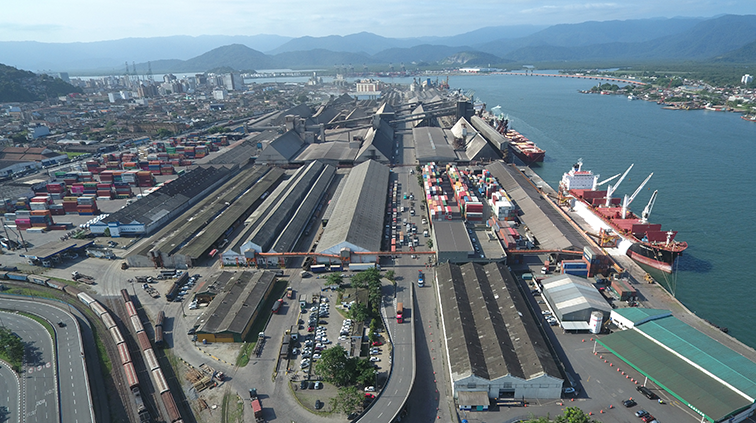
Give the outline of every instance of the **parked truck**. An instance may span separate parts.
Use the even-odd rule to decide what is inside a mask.
[[[373,268],[380,270],[380,266],[378,264],[374,263],[350,263],[349,266],[349,270],[352,271],[360,271],[367,270]]]
[[[283,299],[278,299],[274,304],[272,308],[272,312],[275,314],[277,314],[283,305]]]
[[[263,422],[264,420],[262,414],[263,416],[262,406],[259,397],[254,397],[256,398],[251,399],[251,405],[255,419],[256,422]]]
[[[77,271],[73,271],[72,274],[72,279],[75,281],[91,285],[95,283],[95,278],[87,275],[82,274]]]
[[[326,266],[322,264],[318,265],[313,265],[310,267],[310,271],[313,273],[325,273],[327,270]]]

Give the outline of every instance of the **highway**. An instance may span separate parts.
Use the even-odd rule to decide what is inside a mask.
[[[52,351],[52,342],[46,330],[38,323],[30,319],[23,317],[27,321],[33,322],[33,326],[29,326],[26,333],[16,332],[27,342],[32,341],[32,347],[40,350],[41,356],[34,353],[26,366],[25,380],[26,404],[26,422],[38,421],[42,422],[59,421],[75,423],[95,422],[89,384],[78,321],[67,311],[45,303],[3,297],[2,308],[22,311],[40,316],[51,322],[56,334],[57,364],[53,358]],[[40,345],[45,345],[48,350],[42,351]],[[3,322],[7,324],[5,317],[9,314],[3,314]],[[66,326],[60,327],[57,322],[61,322]],[[57,371],[58,383],[54,383]]]
[[[24,421],[30,423],[60,421],[56,391],[53,344],[49,334],[41,324],[34,320],[24,316],[12,313],[3,313],[1,318],[5,327],[21,337],[25,345],[25,352],[23,372],[20,376],[22,380],[22,400],[21,404]],[[3,308],[9,307],[3,300]]]
[[[0,421],[11,423],[21,423],[19,411],[21,407],[20,400],[20,381],[18,377],[6,362],[0,361]]]

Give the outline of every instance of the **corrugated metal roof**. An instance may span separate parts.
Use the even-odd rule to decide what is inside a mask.
[[[743,397],[709,374],[701,368],[686,361],[675,350],[671,351],[643,335],[638,329],[640,325],[634,329],[616,332],[598,339],[600,343],[647,376],[657,384],[709,418],[713,421],[720,421],[740,410],[751,405],[753,401]],[[670,317],[661,320],[675,319]],[[642,325],[654,324],[650,322]]]
[[[257,310],[264,301],[264,294],[268,289],[275,279],[275,273],[266,271],[262,271],[246,272],[225,272],[218,278],[225,278],[229,282],[225,284],[224,291],[218,294],[212,302],[205,313],[207,320],[198,330],[199,333],[231,333],[242,334]]]
[[[691,362],[695,363],[749,397],[753,403],[756,398],[756,364],[674,317],[669,317],[644,323],[635,328]]]
[[[448,351],[453,374],[458,378],[473,374],[490,381],[508,375],[528,380],[545,374],[559,378],[558,368],[549,351],[535,320],[508,269],[502,263],[492,263],[485,265],[470,263],[462,265],[444,263],[438,266],[437,275]]]
[[[277,200],[269,211],[260,217],[259,221],[255,224],[256,228],[247,241],[260,248],[260,252],[268,252],[276,239],[292,217],[292,210],[296,210],[326,167],[331,168],[333,167],[314,160],[307,166],[300,168],[290,180],[286,190]]]
[[[325,228],[318,246],[317,251],[322,252],[335,248],[344,243],[349,243],[365,251],[380,251],[383,224],[386,207],[389,172],[388,167],[371,160],[354,167],[347,178],[343,193],[339,198],[331,218]],[[337,254],[340,252],[336,251],[330,253]]]
[[[457,158],[453,148],[447,138],[443,129],[435,127],[416,127],[412,129],[412,133],[415,145],[415,152],[418,162],[423,163],[431,161],[445,163],[454,162]]]
[[[556,308],[555,312],[561,317],[577,311],[590,308],[605,312],[607,316],[611,312],[612,308],[594,286],[585,279],[568,274],[564,274],[544,279],[542,282],[544,296],[548,299],[552,306]]]
[[[237,198],[219,215],[213,218],[203,231],[189,241],[179,252],[188,256],[193,259],[197,259],[206,251],[242,216],[275,184],[280,180],[284,173],[282,169],[274,168],[256,182],[251,188],[247,187],[243,187],[244,192]]]
[[[568,249],[577,247],[580,251],[587,243],[578,232],[561,217],[556,210],[546,203],[548,199],[543,199],[531,182],[515,168],[511,168],[499,161],[486,167],[517,204],[523,213],[519,217],[522,222],[526,224],[536,238],[543,249]]]

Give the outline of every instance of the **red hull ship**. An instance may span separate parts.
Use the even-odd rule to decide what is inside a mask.
[[[610,185],[607,190],[596,190],[597,186],[610,181],[620,175],[615,176],[601,183],[597,183],[598,176],[589,171],[583,171],[581,161],[569,172],[565,173],[560,184],[560,192],[564,195],[570,195],[588,205],[592,212],[611,227],[621,237],[633,243],[627,250],[627,255],[638,262],[671,274],[676,260],[689,245],[685,242],[675,241],[676,231],[663,231],[661,224],[648,223],[648,219],[656,199],[657,191],[655,191],[640,217],[628,210],[629,205],[649,180],[653,174],[649,175],[631,197],[626,195],[623,199],[610,197],[633,166],[631,165],[614,186]],[[601,246],[611,247],[616,246],[617,237],[602,229],[601,234]]]
[[[510,149],[514,155],[518,157],[521,161],[527,165],[544,162],[545,152],[534,143],[517,131],[508,127],[509,121],[506,119],[495,118],[491,124],[499,133],[505,136],[509,143]]]

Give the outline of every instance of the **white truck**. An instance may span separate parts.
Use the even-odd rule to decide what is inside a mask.
[[[370,269],[375,267],[379,270],[380,270],[380,266],[375,263],[350,263],[349,266],[349,270],[352,271],[361,271]]]

